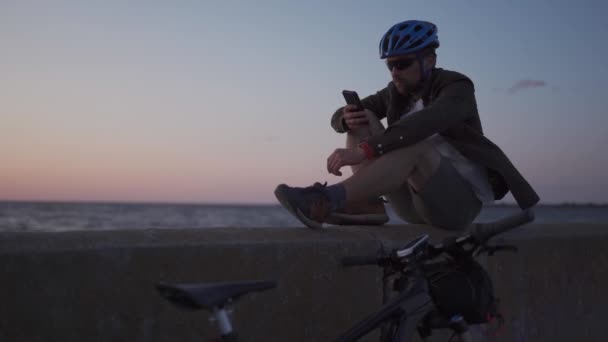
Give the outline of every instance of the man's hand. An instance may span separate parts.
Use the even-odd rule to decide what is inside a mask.
[[[362,110],[358,110],[357,106],[349,104],[343,108],[343,117],[345,122],[349,129],[355,129],[369,126],[369,119],[370,115],[375,115],[373,112],[367,109]]]
[[[341,177],[340,167],[347,165],[355,165],[360,163],[366,159],[365,151],[358,147],[353,148],[345,149],[340,148],[335,150],[327,159],[327,168],[328,172]]]

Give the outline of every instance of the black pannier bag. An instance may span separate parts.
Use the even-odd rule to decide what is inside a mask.
[[[448,319],[455,315],[462,315],[469,324],[477,324],[486,323],[497,317],[501,318],[497,308],[497,300],[494,295],[494,290],[492,282],[488,274],[479,263],[472,259],[458,261],[448,260],[425,266],[425,276],[428,282],[430,293],[440,314],[444,315]]]

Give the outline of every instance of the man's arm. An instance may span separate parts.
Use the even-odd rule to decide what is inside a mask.
[[[375,94],[368,96],[361,100],[363,107],[371,111],[376,114],[379,119],[386,117],[386,113],[388,100],[388,88],[384,88]],[[344,107],[340,107],[340,108],[336,110],[331,119],[331,125],[337,133],[342,133],[348,131],[348,127],[343,119],[343,111]]]
[[[464,121],[476,115],[477,109],[473,84],[470,80],[464,79],[450,84],[440,90],[437,98],[432,104],[419,111],[406,116],[389,127],[382,136],[370,136],[367,142],[373,151],[373,156],[378,156],[395,149],[412,145],[436,133],[442,132],[453,124]]]

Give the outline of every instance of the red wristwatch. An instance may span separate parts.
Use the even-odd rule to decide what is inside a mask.
[[[374,152],[372,148],[368,143],[367,140],[364,140],[357,145],[357,147],[361,148],[365,153],[366,158],[370,160],[374,158]]]

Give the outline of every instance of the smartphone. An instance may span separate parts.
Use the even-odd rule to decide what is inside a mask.
[[[359,110],[363,110],[364,108],[357,93],[358,92],[347,90],[343,90],[342,93],[345,99],[347,104],[356,105]]]

